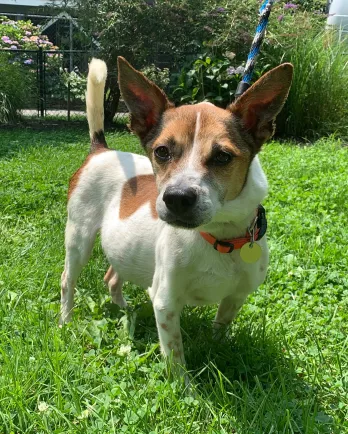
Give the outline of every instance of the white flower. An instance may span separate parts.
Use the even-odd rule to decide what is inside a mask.
[[[87,419],[89,415],[90,411],[88,409],[84,409],[86,410],[82,411],[81,415],[78,416],[78,419]]]
[[[129,345],[121,345],[117,352],[119,356],[124,356],[130,353],[131,351],[131,346]]]
[[[42,401],[40,402],[39,402],[38,406],[38,410],[41,412],[46,412],[49,408],[48,404],[46,402]]]

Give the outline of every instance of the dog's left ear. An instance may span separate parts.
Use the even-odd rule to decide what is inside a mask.
[[[232,104],[227,108],[240,120],[242,128],[250,132],[253,136],[257,147],[254,151],[258,152],[262,144],[274,134],[274,120],[281,110],[287,98],[291,85],[293,73],[293,67],[290,63],[285,63],[271,70],[264,75]]]
[[[139,137],[143,141],[150,131],[155,127],[164,111],[172,105],[167,98],[164,92],[152,82],[146,78],[143,74],[132,67],[123,57],[118,56],[118,80],[121,93],[125,103],[130,111],[131,117],[131,128]]]

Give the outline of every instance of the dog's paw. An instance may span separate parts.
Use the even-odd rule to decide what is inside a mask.
[[[122,294],[116,294],[112,296],[112,303],[116,304],[117,305],[122,309],[124,309],[128,307],[128,305]]]
[[[226,340],[228,338],[228,334],[229,326],[221,323],[218,323],[214,321],[213,324],[213,329],[212,334],[213,340],[217,342]]]

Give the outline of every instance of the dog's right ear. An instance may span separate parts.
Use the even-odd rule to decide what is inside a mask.
[[[163,91],[141,73],[133,68],[123,57],[118,56],[118,80],[121,94],[131,114],[131,122],[130,127],[139,137],[143,141],[150,131],[155,127],[164,111],[172,106]]]

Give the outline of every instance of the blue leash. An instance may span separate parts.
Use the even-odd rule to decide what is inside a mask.
[[[255,36],[251,46],[242,80],[238,85],[235,95],[236,99],[244,93],[250,86],[257,58],[265,35],[268,22],[271,10],[275,0],[265,0],[261,6],[259,10],[259,22],[257,27]]]

